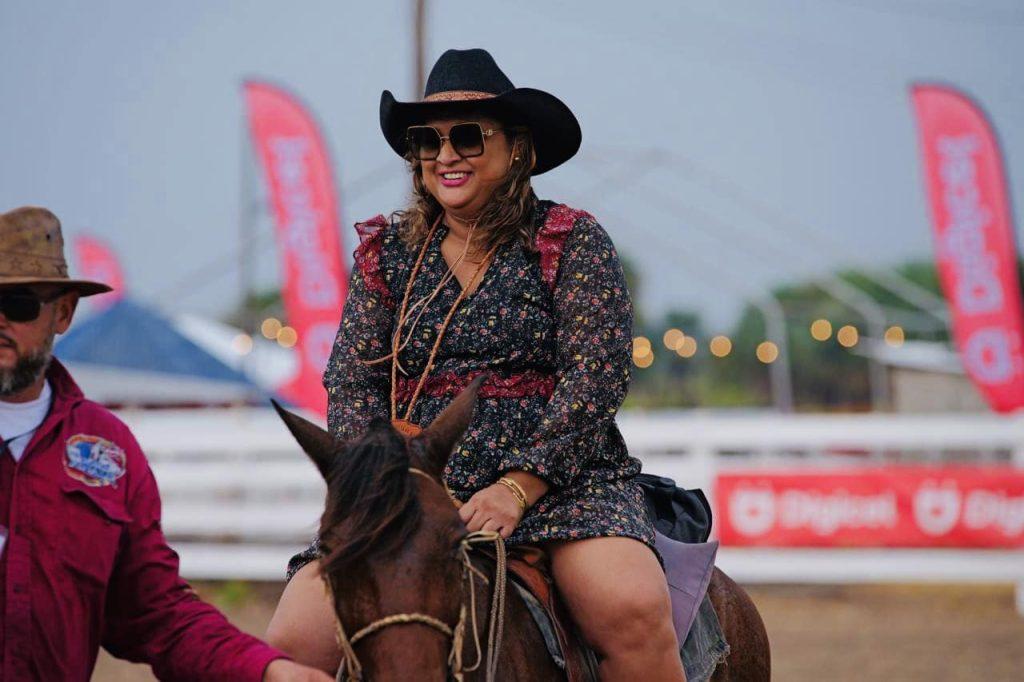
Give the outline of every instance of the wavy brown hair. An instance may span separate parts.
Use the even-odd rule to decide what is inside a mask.
[[[523,126],[499,119],[513,151],[513,159],[505,179],[494,190],[490,199],[477,219],[477,232],[482,238],[480,245],[484,251],[513,240],[518,240],[528,252],[535,251],[534,240],[537,228],[532,217],[538,200],[531,186],[531,172],[536,163],[536,153],[529,130]],[[400,224],[399,236],[410,249],[422,245],[436,219],[444,210],[425,187],[422,176],[422,163],[407,153],[406,157],[412,177],[413,190],[409,205],[404,210],[395,212]],[[478,117],[495,118],[493,113],[463,114],[460,118],[471,121]]]

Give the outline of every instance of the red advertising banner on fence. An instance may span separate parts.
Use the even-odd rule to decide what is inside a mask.
[[[1024,548],[1024,470],[1007,467],[973,467],[895,467],[805,472],[733,472],[717,476],[715,493],[716,525],[722,545],[796,547],[939,547]]]
[[[325,415],[327,400],[321,381],[339,324],[348,280],[342,260],[338,205],[328,153],[317,126],[309,113],[287,92],[265,83],[249,82],[245,84],[245,95],[254,146],[265,171],[277,228],[277,239],[282,259],[283,284],[282,293],[288,323],[298,334],[299,370],[295,377],[279,391],[284,398]]]
[[[119,261],[113,251],[104,241],[89,235],[77,235],[73,241],[73,247],[74,259],[78,276],[84,279],[102,282],[112,287],[113,291],[87,299],[96,307],[105,307],[115,302],[125,295],[125,286],[123,274]]]
[[[1016,244],[999,147],[993,131],[980,108],[965,95],[949,87],[925,85],[913,87],[912,95],[917,117],[935,237],[937,266],[942,287],[951,311],[954,338],[965,370],[993,410],[1006,413],[1024,406],[1024,310],[1022,306]]]

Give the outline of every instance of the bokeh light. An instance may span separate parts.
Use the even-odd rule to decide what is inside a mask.
[[[667,349],[677,351],[687,336],[680,330],[675,328],[673,328],[666,331],[663,336],[663,343]]]
[[[775,361],[778,357],[779,353],[777,345],[770,341],[764,341],[757,346],[756,353],[757,358],[763,363],[769,364]]]
[[[652,351],[650,340],[643,336],[638,336],[633,338],[633,354],[634,358],[637,358],[645,356]]]
[[[817,319],[810,326],[811,337],[818,341],[824,341],[829,339],[832,334],[832,325],[828,320],[822,319]]]
[[[727,336],[719,335],[711,339],[709,346],[710,352],[715,356],[720,358],[725,357],[732,351],[732,342]]]
[[[634,356],[634,362],[637,367],[641,368],[645,368],[650,367],[653,363],[654,359],[654,355],[653,351],[649,351],[647,354],[640,356]]]
[[[686,358],[692,357],[697,351],[697,343],[695,338],[691,336],[686,336],[680,346],[676,349],[676,353],[681,357]]]
[[[843,346],[847,348],[851,348],[857,344],[859,340],[859,334],[857,328],[852,325],[845,325],[838,330],[836,334],[837,341]]]
[[[265,338],[272,340],[276,339],[283,326],[279,320],[273,317],[271,317],[264,320],[261,325],[261,332]]]
[[[886,331],[884,337],[886,343],[892,347],[899,347],[903,345],[905,341],[905,334],[903,329],[899,326],[891,326]]]
[[[289,326],[284,326],[279,331],[276,338],[279,345],[285,348],[290,348],[296,345],[298,338],[296,330]]]
[[[240,355],[247,355],[253,351],[253,338],[247,334],[242,333],[237,335],[232,339],[231,346],[234,352]]]

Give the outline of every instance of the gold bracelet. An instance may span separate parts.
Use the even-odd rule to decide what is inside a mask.
[[[528,499],[525,490],[519,482],[507,476],[504,476],[500,479],[505,482],[505,485],[511,485],[513,489],[517,494],[517,495],[524,503],[528,505]]]
[[[526,511],[528,504],[525,491],[519,483],[513,479],[506,477],[501,477],[497,482],[508,488],[516,498],[520,506],[522,511]]]

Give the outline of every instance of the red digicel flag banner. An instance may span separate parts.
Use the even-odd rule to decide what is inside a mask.
[[[327,398],[321,382],[338,327],[347,290],[347,275],[342,261],[337,200],[327,150],[316,125],[308,112],[288,93],[265,83],[247,82],[244,88],[254,146],[265,170],[277,227],[277,240],[282,257],[284,278],[282,293],[288,324],[296,330],[298,338],[299,369],[295,377],[279,390],[283,397],[310,410],[326,415]]]
[[[1014,232],[998,144],[989,123],[976,105],[962,93],[947,87],[924,85],[911,89],[917,116],[935,236],[937,266],[944,293],[951,309],[953,333],[965,370],[993,410],[1005,413],[1024,406],[1024,322]]]
[[[1024,470],[1007,467],[890,467],[806,473],[798,472],[731,472],[717,476],[715,494],[717,529],[723,545],[746,546],[811,547],[951,547],[1024,548]]]
[[[118,260],[111,248],[104,241],[89,235],[79,235],[74,238],[72,247],[78,276],[84,279],[102,282],[112,287],[113,291],[108,293],[95,296],[88,299],[94,306],[105,307],[121,299],[124,295],[124,280],[123,273]]]

